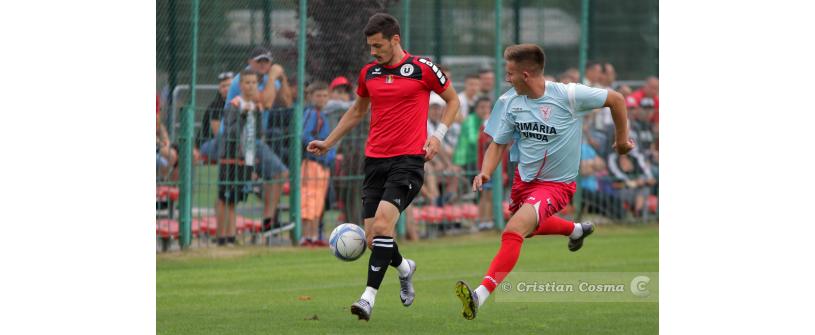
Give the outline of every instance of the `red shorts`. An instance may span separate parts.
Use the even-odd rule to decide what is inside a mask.
[[[542,223],[549,217],[560,211],[567,206],[576,190],[576,183],[572,182],[568,183],[534,180],[530,182],[524,182],[520,176],[516,169],[511,190],[509,209],[513,215],[524,203],[529,204],[536,208],[538,213],[538,226]]]

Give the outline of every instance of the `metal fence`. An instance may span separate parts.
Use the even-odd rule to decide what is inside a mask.
[[[493,101],[507,86],[502,81],[501,54],[506,44],[535,43],[543,46],[547,54],[546,73],[557,79],[581,81],[586,61],[594,60],[615,65],[617,82],[639,85],[646,75],[658,75],[657,1],[514,1],[415,0],[411,1],[243,0],[221,1],[157,0],[157,88],[161,120],[169,138],[163,144],[157,130],[157,240],[162,248],[212,245],[214,236],[235,235],[240,243],[275,244],[299,243],[303,237],[317,237],[342,222],[361,222],[361,189],[367,124],[363,123],[343,139],[332,161],[317,168],[302,156],[308,135],[303,129],[314,122],[309,111],[315,103],[314,90],[328,85],[329,102],[323,107],[326,117],[320,124],[332,128],[349,105],[343,92],[353,99],[357,72],[369,60],[362,30],[371,14],[386,11],[400,19],[404,50],[440,61],[458,92],[465,91],[465,78],[488,68],[476,79]],[[426,167],[429,185],[400,219],[399,233],[413,238],[502,227],[507,215],[508,184],[494,188],[492,194],[475,194],[468,189],[476,171],[475,149],[445,162],[437,159]],[[584,216],[598,221],[635,222],[657,219],[658,151],[650,146],[634,164],[635,171],[620,173],[619,161],[609,161],[608,124],[600,123],[601,110],[586,119],[595,147],[596,162],[581,164],[580,188],[574,204],[561,213],[568,216]],[[219,124],[213,120],[231,81],[225,74],[241,72],[257,45],[271,49],[272,62],[284,70],[274,85],[279,86],[276,101],[259,116],[264,158],[249,175],[236,179],[218,175],[222,167],[212,148]],[[233,215],[218,204],[218,188],[229,184],[249,196],[234,206],[236,220],[232,228],[218,228],[218,215]],[[291,232],[261,238],[263,219],[295,225]],[[458,125],[469,146],[479,133],[471,128],[478,120]],[[315,219],[312,213],[315,202],[323,203],[322,215]],[[643,174],[643,182],[626,182],[634,172]],[[658,127],[650,132],[658,144]],[[304,211],[309,215],[304,226]]]

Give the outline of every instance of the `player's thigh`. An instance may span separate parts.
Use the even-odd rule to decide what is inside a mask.
[[[388,162],[382,159],[365,158],[365,175],[362,188],[363,212],[363,219],[374,218],[385,189],[385,184],[387,180],[387,170],[389,169]]]
[[[506,226],[503,232],[513,232],[521,235],[522,236],[526,236],[534,231],[537,226],[539,213],[533,205],[524,202],[520,207],[512,216]]]

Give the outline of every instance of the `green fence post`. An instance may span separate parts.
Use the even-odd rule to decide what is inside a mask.
[[[589,26],[588,21],[590,0],[582,0],[581,9],[581,29],[579,49],[579,64],[580,82],[583,83],[585,76],[585,69],[587,61]],[[580,221],[582,214],[582,189],[580,185],[580,174],[578,174],[576,178],[576,190],[573,201],[575,213],[574,218],[575,221]]]
[[[272,0],[264,0],[263,24],[264,29],[263,33],[264,47],[271,47],[271,24],[272,4]]]
[[[180,158],[180,177],[181,181],[180,194],[180,245],[182,249],[188,248],[191,242],[191,209],[192,187],[192,164],[193,128],[196,100],[197,56],[198,25],[199,13],[199,0],[194,0],[192,4],[192,34],[191,67],[190,102],[183,112],[182,123],[182,134],[179,148],[181,149]]]
[[[410,51],[410,0],[403,0],[403,15],[402,22],[401,26],[403,35],[402,36],[402,45],[404,49]],[[406,213],[402,212],[399,217],[397,224],[397,234],[400,236],[405,236],[406,232]]]
[[[494,102],[501,96],[501,87],[503,80],[503,64],[502,35],[502,0],[495,0],[495,77]],[[503,201],[503,186],[502,169],[504,168],[499,159],[499,163],[492,176],[492,196],[494,220],[495,226],[499,229],[503,229],[505,224],[503,214],[502,199]]]
[[[292,144],[293,150],[290,165],[290,215],[295,224],[293,244],[297,244],[301,237],[302,232],[301,205],[301,168],[300,168],[302,157],[303,145],[302,140],[304,100],[305,66],[307,6],[307,0],[299,0],[299,24],[297,45],[298,49],[297,72],[297,100],[295,106],[293,127],[294,125]]]

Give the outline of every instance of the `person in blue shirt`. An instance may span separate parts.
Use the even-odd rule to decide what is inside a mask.
[[[327,246],[326,242],[319,239],[318,223],[325,207],[325,201],[329,186],[329,179],[336,155],[336,148],[331,148],[326,154],[319,156],[304,150],[301,166],[301,195],[303,235],[300,245],[305,246]],[[311,105],[304,112],[304,118],[303,143],[309,143],[315,140],[324,140],[330,133],[331,127],[324,109],[329,97],[328,86],[323,82],[314,82],[307,87],[307,96]]]
[[[617,142],[612,146],[620,154],[625,154],[635,147],[629,136],[626,106],[622,95],[610,89],[599,89],[577,84],[563,84],[544,80],[545,55],[542,48],[534,44],[521,44],[508,47],[504,52],[506,79],[513,86],[497,100],[485,128],[486,133],[492,137],[492,142],[487,148],[480,173],[473,179],[473,191],[480,191],[495,170],[504,152],[511,143],[510,160],[518,163],[511,191],[510,208],[512,215],[504,230],[500,247],[479,287],[472,291],[464,281],[456,283],[456,294],[463,304],[462,316],[470,320],[475,318],[479,307],[485,302],[489,295],[513,268],[519,257],[524,237],[555,234],[569,236],[569,251],[576,251],[582,247],[583,241],[594,229],[592,224],[570,222],[554,215],[569,204],[576,187],[575,182],[579,168],[583,115],[595,108],[610,107],[615,126]]]

